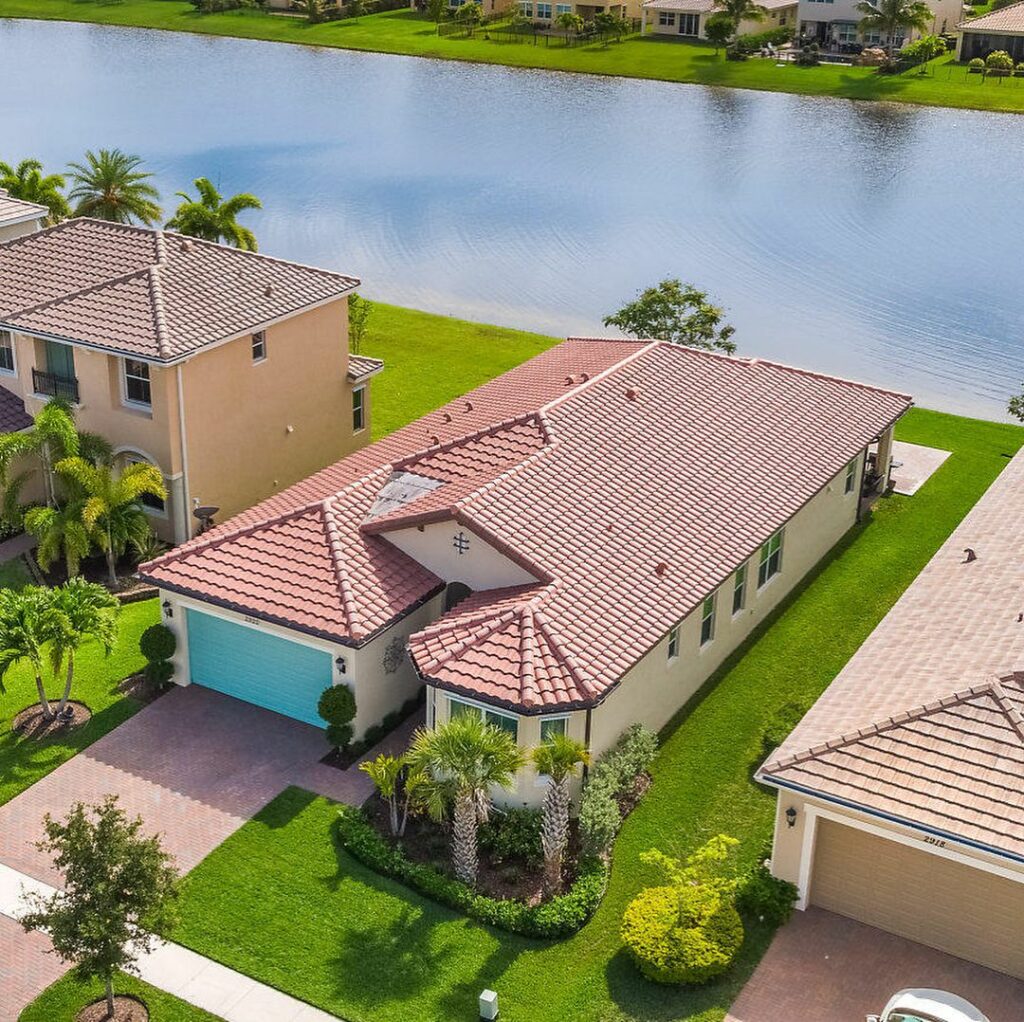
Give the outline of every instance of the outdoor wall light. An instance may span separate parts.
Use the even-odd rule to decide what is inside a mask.
[[[173,617],[173,607],[169,600],[165,600],[162,605],[162,608],[166,617],[171,618]]]
[[[345,658],[341,656],[337,656],[335,663],[338,673],[344,675],[347,671],[347,666]]]
[[[791,828],[795,827],[797,816],[797,810],[792,806],[786,809],[785,815],[788,827]]]

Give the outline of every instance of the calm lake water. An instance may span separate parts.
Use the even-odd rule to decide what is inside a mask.
[[[1024,298],[1021,287],[1023,118],[547,73],[225,39],[74,25],[0,21],[0,159],[37,155],[55,170],[90,147],[117,146],[144,155],[167,199],[203,174],[229,192],[252,190],[267,208],[249,219],[267,253],[353,272],[362,278],[366,295],[420,308],[559,334],[599,331],[600,317],[665,275],[681,276],[707,288],[727,307],[742,351],[910,390],[922,405],[997,418],[1024,374]]]

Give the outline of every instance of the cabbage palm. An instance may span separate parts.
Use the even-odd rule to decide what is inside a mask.
[[[58,507],[50,506],[35,507],[28,510],[24,517],[24,529],[38,540],[36,558],[45,571],[59,558],[63,557],[68,578],[78,575],[81,560],[89,556],[93,548],[93,540],[90,530],[82,520],[84,501],[71,501]]]
[[[76,508],[86,532],[105,554],[111,586],[117,584],[116,561],[130,545],[139,550],[148,543],[150,532],[149,522],[139,500],[145,494],[166,500],[167,493],[161,473],[152,465],[141,463],[127,465],[117,474],[110,464],[95,465],[80,457],[70,457],[58,463],[55,470],[68,484],[73,496],[68,506]]]
[[[43,486],[46,503],[53,507],[57,501],[53,466],[59,460],[82,453],[82,437],[77,431],[69,406],[59,399],[51,399],[39,412],[32,427],[28,430],[0,434],[0,486],[4,488],[3,507],[3,518],[12,524],[19,519],[17,509],[22,488],[33,473],[28,467],[15,474],[13,469],[17,463],[37,459],[43,474]],[[95,443],[90,439],[88,446],[93,449]]]
[[[107,657],[112,652],[117,638],[117,617],[121,604],[105,587],[74,576],[63,585],[50,592],[50,658],[55,675],[65,669],[65,686],[56,713],[58,717],[63,715],[71,693],[74,675],[76,652],[87,639],[98,641]]]
[[[240,193],[225,201],[212,183],[207,178],[201,177],[194,180],[199,195],[196,200],[184,192],[176,193],[183,201],[166,227],[197,238],[215,242],[224,242],[242,250],[257,251],[257,243],[253,232],[237,223],[237,215],[245,210],[262,208],[262,204],[257,197],[249,193]]]
[[[58,223],[69,216],[70,208],[63,192],[65,185],[65,178],[58,174],[44,175],[41,161],[35,159],[24,159],[15,167],[0,161],[0,188],[4,189],[14,198],[44,206],[50,211],[46,222],[51,225]]]
[[[524,755],[508,733],[486,723],[473,713],[454,718],[432,730],[421,729],[415,734],[408,755],[409,766],[428,774],[439,798],[432,806],[436,817],[441,806],[452,805],[452,855],[454,871],[458,879],[470,885],[475,884],[478,862],[477,839],[478,824],[487,820],[491,805],[490,792],[493,787],[511,788],[516,773],[524,763]]]
[[[863,15],[858,25],[861,31],[877,31],[887,42],[887,50],[891,47],[897,37],[902,38],[905,30],[927,31],[935,19],[934,12],[922,0],[863,0],[856,4],[856,10]]]
[[[3,679],[9,669],[19,662],[26,662],[34,674],[40,706],[45,720],[53,720],[54,714],[46,695],[42,678],[44,659],[43,646],[51,632],[51,598],[49,590],[36,586],[26,586],[19,590],[0,588],[0,692],[4,692]]]
[[[549,892],[555,892],[560,885],[563,858],[568,843],[570,807],[570,781],[580,767],[589,762],[589,754],[584,744],[563,734],[557,734],[533,750],[531,757],[537,771],[549,779],[543,803],[542,843],[545,862],[545,882]]]
[[[762,21],[766,15],[766,9],[751,0],[716,0],[715,10],[724,14],[732,21],[734,33],[738,28],[741,22],[746,20],[753,21]]]
[[[88,216],[123,224],[138,222],[148,226],[157,222],[161,217],[158,190],[148,181],[154,175],[140,169],[142,161],[139,156],[128,154],[118,149],[101,149],[96,153],[87,150],[84,164],[72,163],[69,168],[74,185],[68,197],[75,204],[75,216]]]

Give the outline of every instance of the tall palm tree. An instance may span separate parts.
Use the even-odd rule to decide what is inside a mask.
[[[741,22],[747,20],[760,22],[766,15],[766,9],[751,0],[717,0],[715,10],[724,13],[732,21],[734,33],[738,28]]]
[[[161,473],[153,465],[138,463],[127,465],[118,473],[108,464],[93,464],[80,457],[70,457],[56,464],[56,471],[68,483],[72,496],[68,506],[75,508],[87,533],[105,553],[111,586],[117,586],[116,561],[130,545],[139,550],[148,543],[150,532],[149,523],[139,499],[146,494],[166,500],[167,493]]]
[[[250,251],[257,251],[257,243],[253,232],[237,223],[237,215],[244,210],[262,208],[262,203],[257,197],[249,193],[240,193],[225,201],[214,185],[207,178],[201,177],[194,180],[199,195],[195,200],[185,192],[176,193],[183,201],[166,227],[194,237],[216,242],[222,241],[237,248]]]
[[[487,819],[491,805],[490,792],[493,787],[511,788],[516,773],[524,763],[523,754],[510,734],[484,722],[477,716],[468,714],[455,718],[432,730],[420,729],[414,736],[408,755],[408,762],[412,768],[421,770],[430,777],[439,797],[432,805],[436,816],[441,806],[452,806],[452,857],[455,874],[459,880],[471,885],[475,883],[478,863],[477,837],[478,825]]]
[[[54,712],[47,698],[43,682],[44,644],[51,633],[50,591],[42,587],[26,586],[19,590],[0,588],[0,692],[4,691],[3,678],[11,667],[22,661],[27,663],[34,674],[40,706],[45,720],[54,720]]]
[[[89,529],[83,521],[83,500],[69,502],[60,507],[48,506],[30,508],[24,515],[24,526],[26,531],[38,539],[36,558],[45,571],[59,558],[63,556],[68,579],[78,575],[81,560],[89,555],[93,548],[93,540]]]
[[[142,162],[139,156],[125,153],[119,149],[101,149],[96,153],[87,150],[84,164],[74,163],[68,165],[74,186],[68,196],[75,204],[75,216],[89,216],[124,224],[139,222],[145,225],[152,225],[161,219],[162,212],[158,204],[159,192],[149,181],[153,174],[140,169]]]
[[[542,843],[545,862],[545,883],[549,892],[554,893],[560,887],[562,864],[569,834],[570,798],[570,781],[580,767],[589,762],[589,754],[584,744],[565,735],[557,734],[533,750],[531,758],[538,772],[549,779],[543,803]]]
[[[44,175],[41,161],[35,159],[24,159],[15,167],[0,161],[0,188],[4,189],[14,198],[45,206],[50,211],[46,222],[51,226],[69,217],[70,209],[63,192],[65,185],[65,178],[58,174]]]
[[[87,639],[98,641],[107,657],[112,652],[117,638],[117,616],[121,603],[104,587],[75,576],[60,587],[51,591],[50,604],[50,658],[55,675],[65,669],[65,685],[56,713],[58,718],[63,715],[71,693],[74,675],[76,653]]]
[[[922,0],[863,0],[856,4],[856,10],[863,15],[859,25],[860,31],[877,31],[886,41],[886,50],[890,50],[896,38],[902,38],[906,30],[915,30],[925,33],[935,20],[934,12]]]

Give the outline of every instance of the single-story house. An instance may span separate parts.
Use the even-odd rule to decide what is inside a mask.
[[[991,12],[980,17],[965,21],[957,25],[960,33],[957,49],[957,60],[968,61],[976,57],[983,58],[993,51],[1002,50],[1008,52],[1016,63],[1024,61],[1024,0]]]
[[[911,403],[907,396],[759,359],[731,357],[655,341],[575,338],[548,351],[143,567],[142,576],[159,587],[166,620],[179,637],[176,681],[204,685],[315,724],[320,691],[333,683],[351,684],[356,695],[358,736],[425,684],[428,727],[462,713],[479,713],[530,748],[555,731],[578,737],[598,755],[634,720],[659,729],[857,521],[867,449],[877,442],[877,464],[889,465],[893,424]],[[525,770],[511,801],[539,802],[544,788]]]
[[[646,31],[649,25],[653,34],[672,35],[704,39],[706,20],[720,9],[717,0],[645,0],[642,9],[642,31]],[[739,24],[738,35],[763,32],[782,27],[791,26],[795,33],[798,0],[764,0],[759,5],[765,9],[765,16],[761,21],[745,20]]]
[[[49,211],[46,207],[14,198],[4,189],[0,189],[0,243],[6,242],[41,229],[49,215]]]
[[[802,35],[814,39],[823,46],[884,45],[890,42],[876,31],[860,29],[860,23],[864,16],[857,8],[859,0],[799,0],[798,16],[799,30]],[[924,34],[940,34],[953,31],[963,16],[963,0],[925,0],[933,19],[924,32],[914,29],[907,29],[905,37],[891,40],[893,46],[898,47]]]
[[[1022,592],[1024,452],[1015,457],[787,739],[759,770],[759,779],[779,790],[771,870],[799,886],[799,908],[815,905],[1011,975],[1024,978],[1024,634]]]

